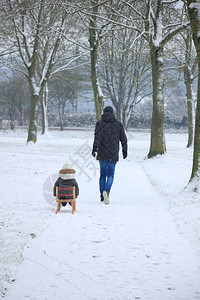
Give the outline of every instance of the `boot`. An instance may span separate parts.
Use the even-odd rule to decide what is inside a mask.
[[[109,192],[110,191],[106,190],[104,191],[103,192],[104,202],[105,204],[109,204]]]

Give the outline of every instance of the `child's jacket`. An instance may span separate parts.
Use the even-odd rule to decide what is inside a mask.
[[[75,192],[76,198],[78,197],[79,193],[79,189],[78,184],[75,178],[75,171],[69,164],[65,164],[61,170],[59,172],[59,177],[55,183],[54,186],[53,193],[55,197],[56,195],[56,188],[57,186],[60,188],[71,188],[75,186]],[[72,190],[61,190],[60,189],[59,194],[72,194]],[[59,199],[69,199],[72,197],[70,196],[60,196]]]

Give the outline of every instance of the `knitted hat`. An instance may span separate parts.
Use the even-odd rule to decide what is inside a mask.
[[[113,108],[111,106],[107,106],[105,107],[103,112],[106,113],[111,113],[112,115],[113,111]]]
[[[72,168],[71,163],[70,165],[67,161],[59,172],[61,174],[74,174],[77,172]]]

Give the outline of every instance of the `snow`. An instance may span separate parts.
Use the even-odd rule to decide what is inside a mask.
[[[34,77],[31,77],[31,82],[33,90],[33,95],[37,96],[38,94],[38,97],[40,92],[41,86],[38,87],[36,83],[36,81]]]
[[[38,136],[38,142],[32,147],[25,145],[27,132],[21,130],[13,131],[0,131],[1,153],[0,186],[1,191],[0,252],[0,297],[6,300],[40,299],[79,300],[85,299],[126,300],[140,299],[147,300],[183,300],[200,299],[200,212],[199,195],[184,189],[190,177],[192,164],[192,149],[186,148],[187,140],[187,133],[166,133],[167,154],[152,159],[144,159],[149,149],[150,133],[143,131],[131,131],[127,132],[129,143],[129,154],[126,160],[122,159],[118,162],[109,205],[100,202],[98,187],[99,164],[91,155],[91,149],[93,138],[93,130],[50,131],[49,136]],[[73,216],[69,207],[62,208],[55,216],[55,201],[52,195],[52,187],[58,175],[58,171],[66,161],[70,161],[76,170],[76,178],[80,188],[80,195],[77,200],[77,210]]]
[[[154,41],[153,39],[154,45],[155,47],[159,47],[162,41],[163,37],[163,31],[162,16],[161,12],[159,12],[159,14],[156,20],[156,33]]]
[[[200,1],[198,0],[197,1],[190,4],[189,7],[191,9],[196,9],[198,11],[198,15],[200,15]]]
[[[104,97],[104,95],[103,95],[98,79],[97,81],[98,95],[98,97]]]

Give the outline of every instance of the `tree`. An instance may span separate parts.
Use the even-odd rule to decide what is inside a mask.
[[[106,7],[106,3],[110,3],[113,1],[107,0],[88,0],[81,3],[78,0],[77,9],[81,17],[81,22],[85,27],[89,34],[89,43],[90,59],[91,79],[94,97],[94,101],[96,113],[96,118],[98,121],[101,117],[103,110],[104,104],[103,100],[104,96],[102,92],[99,77],[99,68],[101,63],[100,60],[99,49],[103,34],[107,27],[110,23],[110,18],[112,18],[112,14],[105,18],[101,18],[107,14]]]
[[[28,91],[28,87],[26,84],[25,78],[20,78],[18,73],[12,72],[12,74],[10,75],[0,83],[0,105],[5,108],[4,109],[5,113],[4,112],[4,117],[9,119],[10,121],[12,131],[15,127],[15,121],[18,120],[20,125],[24,125],[24,120],[26,116],[24,116],[24,111],[28,109],[29,98]]]
[[[179,71],[184,74],[184,80],[186,91],[187,102],[188,120],[188,136],[187,147],[191,147],[193,144],[194,131],[195,111],[195,96],[193,90],[193,83],[196,76],[197,58],[196,53],[192,39],[191,30],[189,26],[185,31],[179,34],[170,42],[168,47],[166,47],[167,56],[174,62],[175,66],[169,68],[166,70],[175,70]]]
[[[64,119],[66,111],[66,105],[68,101],[72,106],[74,109],[75,101],[75,91],[72,86],[71,82],[67,81],[65,77],[57,75],[52,81],[51,79],[49,83],[50,93],[50,98],[51,106],[56,108],[58,112],[60,124],[60,126],[61,132],[64,128]]]
[[[47,112],[48,106],[48,82],[46,81],[42,89],[42,92],[40,94],[40,99],[42,114],[42,133],[40,134],[44,134],[48,132],[48,110]]]
[[[148,159],[159,154],[163,154],[165,152],[166,148],[164,136],[164,97],[163,93],[164,79],[164,46],[179,32],[187,27],[187,24],[182,24],[182,22],[174,24],[174,19],[172,16],[173,3],[171,7],[170,2],[166,1],[157,0],[153,7],[150,0],[148,0],[146,9],[145,22],[145,30],[148,34],[148,38],[149,42],[152,70],[153,94],[153,109],[152,113],[151,134],[151,140],[150,149],[148,155]],[[172,22],[165,22],[168,20],[172,20]],[[175,11],[176,15],[178,13]]]
[[[194,146],[193,159],[193,164],[190,182],[193,182],[194,186],[193,190],[199,192],[200,188],[199,182],[200,174],[200,40],[199,36],[200,28],[200,4],[194,0],[187,0],[188,14],[189,14],[190,24],[192,32],[193,39],[197,54],[198,68],[198,78],[197,99],[196,113],[195,128]]]
[[[15,36],[14,44],[15,43],[21,59],[26,69],[25,75],[27,78],[29,85],[31,101],[30,110],[30,114],[28,134],[27,142],[37,142],[37,131],[38,105],[39,97],[47,83],[52,71],[54,61],[55,61],[57,53],[61,43],[63,33],[68,30],[66,22],[67,16],[65,7],[66,1],[59,0],[55,1],[50,0],[26,1],[15,2],[8,0],[4,13],[7,19],[7,21]]]
[[[95,14],[91,16],[89,29],[89,33],[90,37],[89,38],[90,47],[91,71],[91,78],[94,96],[95,107],[96,111],[96,117],[98,121],[100,119],[103,108],[103,95],[100,88],[98,74],[98,54],[99,38],[97,28],[96,15],[98,11],[98,6],[96,5],[98,1],[91,1],[92,9],[92,13]]]
[[[101,28],[98,28],[97,19],[97,15],[99,12],[99,1],[97,0],[91,0],[91,15],[89,25],[89,37],[90,49],[91,71],[91,78],[94,96],[94,100],[96,113],[96,120],[100,120],[103,109],[103,93],[102,93],[99,81],[98,70],[98,50],[102,32],[104,25],[101,26]]]
[[[144,39],[137,39],[137,35],[135,31],[122,27],[123,28],[109,30],[106,37],[104,37],[101,49],[101,54],[102,74],[104,81],[104,87],[116,110],[117,117],[123,124],[127,130],[134,106],[144,98],[147,94],[151,93],[150,72],[148,72],[150,68],[149,56],[145,49],[145,43]]]
[[[195,77],[194,75],[197,63],[197,60],[195,56],[195,60],[192,55],[192,40],[191,33],[189,29],[187,29],[187,33],[185,41],[186,46],[185,57],[185,61],[184,74],[186,90],[187,99],[188,115],[188,138],[187,147],[191,147],[193,145],[194,131],[195,123],[194,125],[195,117],[195,99],[193,89],[193,82]]]
[[[127,27],[139,33],[139,36],[144,38],[148,44],[151,62],[153,95],[153,106],[151,128],[151,140],[150,149],[148,155],[148,159],[159,154],[163,154],[166,150],[164,135],[164,97],[163,93],[164,79],[164,47],[176,34],[185,29],[188,25],[187,19],[185,22],[185,16],[180,7],[175,5],[180,4],[178,0],[170,1],[157,0],[153,1],[149,0],[131,1],[122,0],[120,1],[110,1],[110,8],[115,16],[115,20],[111,20],[109,21],[121,27]],[[129,20],[129,25],[116,19],[117,17],[121,17],[123,16],[127,23]],[[100,18],[105,19],[103,16],[97,16]],[[129,17],[131,11],[133,16]],[[127,10],[129,10],[129,13],[127,17]],[[117,9],[119,5],[120,9]]]

